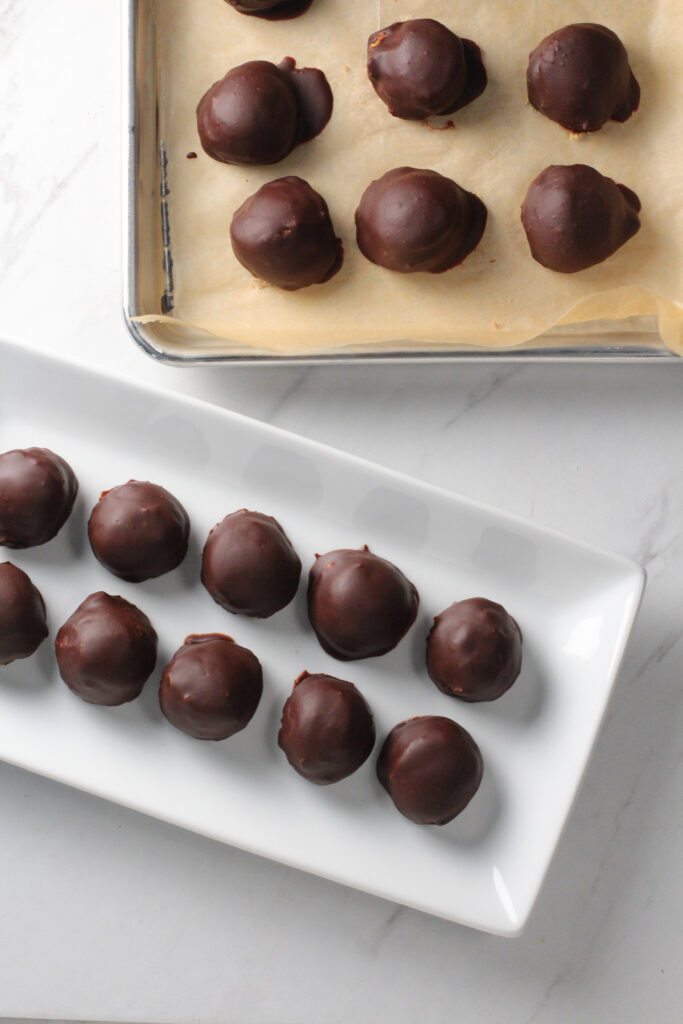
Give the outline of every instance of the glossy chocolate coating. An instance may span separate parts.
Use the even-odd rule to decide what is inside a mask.
[[[58,533],[71,513],[78,489],[78,481],[71,467],[58,455],[47,449],[33,448],[12,450],[0,455],[0,546],[16,549],[32,547],[46,543]]]
[[[278,65],[262,60],[250,61],[233,68],[220,80],[212,85],[199,102],[197,109],[197,126],[202,147],[208,155],[221,162],[240,165],[269,164],[282,160],[296,145],[310,140],[324,128],[332,114],[333,96],[325,75],[316,68],[296,69],[293,58],[286,58]]]
[[[290,176],[266,183],[240,206],[232,218],[230,234],[233,251],[240,263],[254,276],[286,290],[293,290],[328,281],[340,269],[343,259],[342,243],[335,235],[326,201],[299,177]]]
[[[393,169],[371,183],[363,194],[355,215],[358,246],[368,260],[390,270],[402,273],[426,272],[441,273],[461,263],[480,241],[485,227],[487,215],[486,207],[477,196],[464,190],[455,182],[432,170],[402,167]]]
[[[479,48],[470,40],[462,40],[442,24],[432,19],[416,19],[393,24],[369,36],[367,54],[367,72],[375,90],[393,115],[402,119],[421,120],[431,116],[451,113],[470,102],[484,91],[487,79]]]
[[[148,618],[141,610],[121,597],[98,592],[87,597],[60,629],[56,637],[55,648],[60,675],[69,688],[87,702],[100,705],[115,706],[136,699],[154,669],[157,652],[157,635]]]
[[[204,585],[216,602],[229,612],[260,618],[268,618],[289,604],[297,590],[301,572],[301,562],[280,524],[273,518],[258,512],[242,509],[227,516],[210,531],[203,553],[201,577]]]
[[[324,674],[311,674],[304,672],[295,682],[292,692],[284,705],[278,742],[292,767],[307,780],[319,785],[328,785],[339,781],[354,773],[366,760],[374,747],[375,735],[373,715],[363,696],[352,683]]]
[[[574,273],[600,263],[612,255],[640,229],[640,201],[632,191],[587,165],[549,166],[530,185],[522,206],[522,220],[533,258],[548,269],[563,273]]]
[[[312,0],[225,0],[236,10],[242,14],[255,16],[270,20],[281,20],[294,18],[300,16],[311,6]]]
[[[132,480],[103,493],[92,511],[88,524],[88,535],[93,552],[100,563],[117,577],[130,582],[139,582],[165,574],[176,568],[184,559],[188,545],[190,524],[186,511],[176,498],[161,486],[148,482]]]
[[[490,701],[498,698],[509,689],[519,675],[522,658],[522,638],[520,629],[516,622],[501,605],[484,598],[471,598],[453,604],[436,617],[427,642],[427,668],[430,677],[442,692],[469,702]]]
[[[48,634],[45,605],[42,596],[27,574],[10,562],[0,563],[0,665],[7,665],[16,660],[26,658],[33,654]]]
[[[366,546],[361,549],[341,549],[318,555],[309,573],[308,596],[308,613],[311,624],[323,649],[338,660],[349,661],[383,655],[395,647],[415,622],[419,601],[417,589],[394,564],[370,552]]]
[[[223,740],[244,729],[255,713],[262,695],[263,687],[261,664],[253,653],[222,634],[189,635],[163,671],[159,694],[161,710],[167,719],[178,729],[197,739],[208,740]]]
[[[617,34],[602,25],[580,23],[569,25],[548,35],[530,55],[527,73],[528,98],[532,106],[549,118],[575,133],[598,131],[609,120],[625,122],[639,106],[640,87],[630,68],[627,51]]]
[[[479,788],[483,772],[483,762],[479,748],[469,733],[450,719],[439,716],[423,716],[409,719],[395,726],[389,734],[381,750],[377,764],[377,773],[379,780],[391,797],[398,810],[405,816],[418,824],[444,825],[462,812]]]

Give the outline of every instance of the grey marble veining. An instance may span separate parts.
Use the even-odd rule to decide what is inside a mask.
[[[362,455],[640,560],[650,577],[642,609],[588,773],[529,927],[519,940],[499,939],[445,923],[226,848],[0,764],[0,1016],[133,1021],[272,1024],[374,1024],[377,1020],[511,1024],[641,1023],[676,1024],[681,1018],[682,820],[683,544],[683,367],[482,366],[176,370],[155,366],[132,347],[120,315],[119,112],[119,3],[115,0],[0,0],[0,239],[0,335],[196,395]]]

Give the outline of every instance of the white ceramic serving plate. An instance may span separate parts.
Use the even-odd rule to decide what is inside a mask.
[[[504,935],[518,934],[527,919],[565,822],[596,736],[641,596],[645,576],[637,565],[329,448],[203,403],[110,378],[55,360],[0,344],[0,448],[48,445],[68,459],[82,484],[73,516],[57,538],[43,547],[4,554],[30,574],[47,601],[51,637],[32,658],[0,669],[0,758],[227,843],[439,916]],[[364,544],[398,564],[420,589],[421,606],[417,624],[394,652],[380,659],[340,665],[321,650],[306,621],[304,584],[292,606],[265,622],[230,616],[215,605],[199,582],[200,549],[208,530],[226,513],[247,505],[279,518],[308,568],[316,551]],[[459,818],[444,828],[416,826],[398,813],[374,775],[374,755],[354,776],[333,787],[314,787],[293,772],[275,743],[282,704],[302,669],[348,677],[359,686],[375,712],[379,743],[394,724],[416,714],[444,714],[465,725],[480,745],[486,765],[479,794]],[[160,635],[160,664],[139,700],[115,710],[87,705],[68,691],[58,677],[51,644],[58,627],[86,595],[100,588],[127,597],[148,613]],[[256,652],[264,667],[265,695],[248,729],[222,744],[196,741],[175,730],[162,718],[156,699],[160,668],[189,633],[225,631]],[[490,596],[506,605],[522,626],[526,645],[522,675],[507,696],[490,705],[467,705],[440,694],[424,670],[424,642],[433,615],[454,600],[475,595]],[[159,482],[179,496],[192,517],[192,550],[175,573],[140,585],[119,582],[96,562],[87,545],[85,521],[101,490],[134,477]]]

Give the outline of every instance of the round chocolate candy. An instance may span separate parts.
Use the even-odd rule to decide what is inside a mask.
[[[278,742],[292,767],[307,780],[319,785],[328,785],[339,781],[354,773],[366,760],[374,747],[375,735],[373,715],[363,696],[352,683],[324,674],[311,674],[305,672],[295,680],[293,691],[284,705]]]
[[[48,634],[45,605],[42,596],[26,573],[10,562],[0,563],[0,665],[7,665],[16,660],[27,658],[34,653]]]
[[[13,549],[27,548],[43,544],[50,540],[59,532],[71,513],[78,489],[78,481],[72,469],[65,460],[48,449],[34,448],[12,450],[0,455],[0,544]]]
[[[479,748],[469,733],[450,719],[439,716],[423,716],[409,719],[395,726],[389,734],[381,750],[377,764],[377,773],[379,780],[391,797],[398,810],[405,816],[418,824],[444,825],[461,813],[479,788],[483,772],[483,763]]]
[[[203,551],[201,578],[204,585],[216,602],[228,612],[260,618],[268,618],[289,604],[298,589],[302,563],[277,520],[261,513],[242,509],[227,516],[211,530]]]
[[[421,120],[431,116],[451,113],[469,103],[484,91],[487,79],[479,48],[471,41],[461,39],[442,24],[432,19],[415,19],[393,24],[374,33],[369,37],[367,52],[367,74],[375,90],[393,115],[402,119]]]
[[[218,161],[238,165],[269,164],[282,160],[298,144],[308,141],[321,132],[331,117],[333,102],[332,93],[324,73],[314,68],[297,69],[293,58],[286,58],[278,65],[262,60],[250,61],[233,68],[219,81],[213,84],[199,102],[197,109],[197,123],[201,144],[207,154]]]
[[[563,273],[574,273],[603,262],[636,234],[640,227],[639,213],[641,206],[637,195],[623,185],[619,185],[590,166],[578,164],[567,166],[549,166],[530,185],[522,205],[521,217],[533,258],[548,269]]]
[[[522,658],[522,638],[520,629],[516,622],[501,605],[484,598],[471,598],[453,604],[435,618],[427,643],[427,667],[430,678],[442,692],[469,702],[491,701],[497,699],[510,688],[519,675]]]
[[[342,243],[335,235],[326,201],[300,177],[290,176],[266,183],[244,202],[234,214],[230,228],[231,243],[236,258],[254,276],[285,290],[293,290],[328,281],[340,269],[343,259]]]
[[[222,634],[189,635],[163,671],[159,694],[161,710],[171,724],[194,738],[205,740],[223,740],[244,729],[254,715],[262,695],[263,687],[261,664],[253,653]]]
[[[552,33],[543,40],[530,55],[527,73],[528,98],[532,106],[549,118],[575,133],[598,131],[609,120],[625,122],[639,106],[640,88],[630,66],[627,51],[619,38],[613,31],[599,24],[581,23],[569,25]]]
[[[148,482],[132,480],[102,493],[91,514],[88,524],[88,535],[93,552],[100,563],[117,577],[130,582],[139,582],[165,574],[176,568],[183,560],[187,551],[190,525],[186,511],[176,498],[161,486]]]
[[[373,553],[366,546],[361,549],[341,549],[318,555],[309,573],[308,596],[308,613],[311,624],[323,649],[332,656],[343,661],[355,660],[383,655],[395,647],[415,622],[419,601],[417,590],[396,566]]]
[[[116,706],[137,698],[154,668],[157,654],[157,635],[148,618],[141,610],[121,597],[98,592],[87,597],[60,629],[56,637],[55,648],[60,675],[69,688],[87,702],[100,705]]]
[[[294,18],[304,13],[310,6],[313,0],[225,0],[236,10],[242,14],[260,17],[270,20],[281,20]]]
[[[402,273],[426,272],[441,273],[461,263],[477,245],[483,234],[487,217],[486,207],[477,196],[464,190],[455,182],[432,170],[401,167],[391,170],[370,184],[363,194],[355,215],[358,247],[368,260],[390,270]]]

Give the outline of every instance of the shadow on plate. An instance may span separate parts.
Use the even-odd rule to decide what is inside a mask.
[[[282,507],[299,507],[308,511],[318,506],[324,496],[324,484],[312,460],[297,452],[292,452],[289,448],[270,443],[261,445],[254,453],[243,472],[243,479],[248,488],[262,494],[265,503],[270,502],[272,494],[279,494],[286,497],[287,501]],[[281,524],[286,533],[288,533],[287,517],[290,513],[286,511],[283,519],[278,510],[263,508],[266,514],[275,516]]]
[[[453,821],[444,826],[431,826],[431,832],[437,842],[445,842],[457,847],[474,847],[486,841],[500,819],[502,811],[501,789],[495,774],[488,763],[485,763],[481,785],[469,804]]]
[[[367,492],[357,507],[353,515],[353,527],[360,533],[365,532],[391,540],[396,544],[407,545],[412,552],[423,549],[429,537],[431,512],[427,502],[412,495],[404,494],[401,490],[385,487],[375,487]],[[375,550],[374,545],[369,545],[371,552]]]
[[[174,651],[160,642],[155,668],[151,676],[146,682],[140,695],[132,704],[141,711],[145,719],[157,725],[164,724],[165,720],[159,705],[159,688],[162,674],[165,667],[172,658]]]
[[[145,595],[152,597],[160,597],[167,601],[181,595],[186,595],[188,591],[201,587],[200,579],[202,546],[194,531],[191,531],[186,556],[178,567],[160,576],[132,584],[136,594]],[[118,593],[114,588],[123,584],[114,574],[108,574],[111,584],[106,587],[107,592],[114,594]],[[136,598],[129,598],[133,603],[138,604]]]
[[[549,692],[548,683],[537,658],[533,644],[526,639],[524,643],[522,667],[520,675],[510,689],[497,700],[479,703],[474,706],[482,717],[494,718],[522,726],[526,726],[536,722],[546,706]],[[459,703],[458,699],[445,697],[449,700]]]
[[[37,651],[28,658],[17,660],[6,666],[0,666],[0,687],[9,687],[27,693],[40,693],[53,683],[57,675],[57,671],[54,650],[54,637],[50,634],[41,644]]]
[[[12,551],[7,550],[8,561],[13,561],[31,576],[35,569],[39,574],[42,569],[59,566],[71,569],[75,559],[85,556],[95,558],[90,554],[87,536],[87,521],[90,511],[83,497],[79,494],[76,499],[71,515],[56,537],[44,544],[29,548]],[[2,554],[6,553],[4,548]]]
[[[181,565],[169,576],[174,574],[178,576],[178,583],[188,589],[194,588],[201,580],[201,568],[202,554],[205,538],[199,538],[194,529],[191,528],[187,553]],[[159,577],[163,580],[167,577]]]

